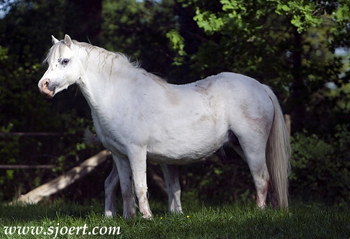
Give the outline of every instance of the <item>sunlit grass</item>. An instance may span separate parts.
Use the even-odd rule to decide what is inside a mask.
[[[267,209],[261,210],[252,205],[227,204],[221,205],[212,205],[184,203],[184,214],[171,215],[166,212],[166,203],[150,202],[154,215],[153,220],[145,220],[139,215],[131,220],[125,220],[121,216],[111,219],[106,219],[103,214],[104,204],[95,202],[92,206],[60,202],[53,205],[5,206],[0,206],[0,238],[54,238],[55,235],[19,235],[5,236],[4,226],[38,227],[42,226],[46,230],[50,227],[54,230],[59,230],[63,227],[88,227],[88,231],[95,227],[104,228],[120,227],[120,235],[88,235],[76,234],[68,235],[68,231],[65,235],[57,234],[57,238],[184,238],[350,238],[350,213],[348,209],[341,210],[338,208],[315,204],[292,203],[289,211]],[[122,212],[121,204],[118,208],[118,213]]]

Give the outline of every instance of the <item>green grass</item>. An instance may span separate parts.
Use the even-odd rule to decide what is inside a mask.
[[[293,203],[288,211],[276,211],[271,209],[259,210],[253,205],[240,205],[236,204],[214,205],[213,206],[184,203],[184,215],[171,215],[166,212],[166,203],[150,202],[154,215],[153,220],[145,220],[139,216],[131,220],[124,220],[121,216],[111,219],[105,219],[103,214],[104,204],[95,202],[93,206],[58,202],[52,205],[6,206],[0,205],[0,238],[54,238],[56,229],[63,231],[72,227],[82,227],[86,225],[88,233],[95,227],[120,227],[120,234],[112,236],[104,235],[82,235],[82,228],[78,235],[59,235],[55,238],[179,238],[307,238],[350,238],[350,211],[333,207],[329,207],[319,204],[311,204]],[[20,235],[16,232],[12,235],[5,235],[4,226],[41,227],[46,231],[51,227],[53,235]],[[121,206],[119,206],[118,213],[122,212]]]

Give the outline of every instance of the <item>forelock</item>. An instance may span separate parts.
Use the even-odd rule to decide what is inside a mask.
[[[53,45],[49,50],[45,58],[42,63],[43,64],[47,64],[45,63],[49,64],[50,63],[50,59],[56,55],[58,51],[59,56],[60,55],[62,54],[62,49],[61,51],[62,47],[60,46],[64,45],[64,41],[62,39],[61,41]]]

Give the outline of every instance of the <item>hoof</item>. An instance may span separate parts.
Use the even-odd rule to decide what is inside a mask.
[[[105,218],[111,219],[112,218],[116,215],[110,211],[106,211],[105,214]]]

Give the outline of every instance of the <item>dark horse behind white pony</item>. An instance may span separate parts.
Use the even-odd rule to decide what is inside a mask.
[[[204,160],[228,143],[247,161],[254,180],[257,196],[257,203],[260,208],[265,208],[268,188],[270,184],[271,200],[273,207],[288,208],[288,176],[290,164],[290,149],[289,138],[280,106],[276,97],[270,88],[249,77],[232,73],[222,73],[187,85],[172,85],[132,64],[124,55],[107,51],[101,48],[72,40],[67,34],[63,40],[59,41],[53,37],[53,45],[47,56],[48,68],[38,85],[41,93],[50,98],[74,83],[78,84],[90,107],[96,131],[103,145],[112,152],[114,161],[112,172],[105,181],[106,207],[106,216],[111,216],[115,214],[114,190],[119,176],[124,206],[124,217],[129,218],[135,215],[134,187],[142,216],[149,219],[152,215],[147,198],[146,165],[147,159],[161,164],[168,190],[170,211],[181,212],[180,189],[178,178],[177,165],[186,164]]]

